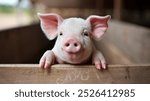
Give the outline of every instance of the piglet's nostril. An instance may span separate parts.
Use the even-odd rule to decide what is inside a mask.
[[[77,47],[79,45],[76,43],[74,43],[74,46]]]
[[[64,45],[63,47],[64,51],[72,53],[76,53],[80,51],[81,47],[81,45],[79,41],[75,39],[69,38],[71,39],[65,40]]]
[[[65,44],[66,48],[67,47],[71,45],[68,43]]]

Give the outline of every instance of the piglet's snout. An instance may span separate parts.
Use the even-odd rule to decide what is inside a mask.
[[[74,38],[71,38],[67,39],[64,43],[63,49],[67,52],[70,53],[76,53],[80,51],[81,49],[81,43],[75,39]]]

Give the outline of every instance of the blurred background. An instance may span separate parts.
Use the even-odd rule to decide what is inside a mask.
[[[12,27],[30,24],[35,23],[39,20],[38,19],[36,15],[37,12],[46,13],[51,12],[55,12],[62,15],[64,17],[77,16],[81,17],[85,17],[92,14],[104,15],[109,14],[115,19],[129,22],[137,24],[148,27],[150,26],[150,10],[149,1],[147,0],[0,0],[0,29],[10,28]]]
[[[49,42],[45,37],[40,28],[39,24],[39,20],[37,16],[37,12],[46,13],[57,13],[64,17],[64,18],[71,17],[73,16],[86,18],[88,16],[92,14],[101,15],[107,15],[107,14],[111,15],[113,20],[121,21],[130,23],[144,27],[149,28],[150,26],[150,10],[149,1],[147,0],[0,0],[0,63],[37,63],[39,59],[45,50],[52,48],[53,40],[50,44]]]

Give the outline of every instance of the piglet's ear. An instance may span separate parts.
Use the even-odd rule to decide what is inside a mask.
[[[91,29],[92,33],[91,31],[91,36],[96,40],[100,40],[103,35],[107,29],[108,27],[108,22],[107,24],[108,20],[112,17],[110,15],[104,16],[100,16],[92,15],[90,16],[86,19],[86,20],[88,24],[90,24]]]
[[[38,13],[39,19],[40,17],[41,27],[42,29],[45,34],[49,40],[50,40],[54,39],[57,35],[58,26],[62,23],[63,19],[62,17],[57,14],[53,13],[46,14],[42,14]]]

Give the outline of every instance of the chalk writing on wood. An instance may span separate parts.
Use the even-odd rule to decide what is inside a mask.
[[[71,70],[67,71],[67,69],[65,75],[64,74],[60,74],[58,78],[56,79],[56,83],[60,83],[58,84],[63,83],[69,82],[82,81],[87,81],[93,79],[99,81],[97,80],[102,80],[100,79],[104,77],[101,75],[104,75],[100,73],[102,72],[97,70],[98,69],[92,68],[88,68],[85,70],[86,69],[82,70],[75,69]],[[111,77],[110,75],[109,77]]]

